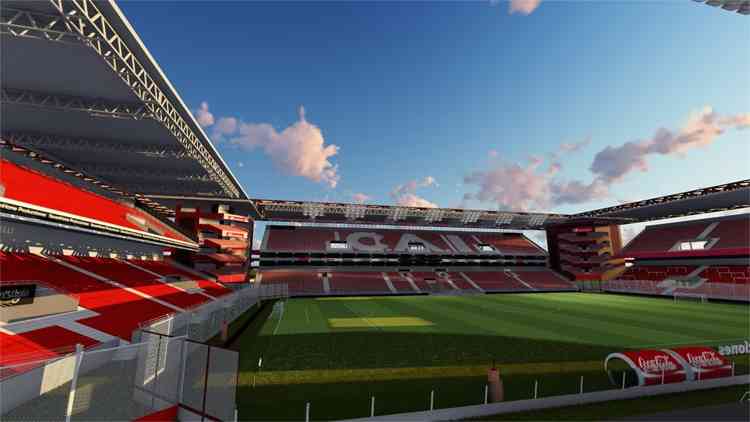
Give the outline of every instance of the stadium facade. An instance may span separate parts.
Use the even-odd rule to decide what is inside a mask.
[[[279,296],[437,295],[596,290],[667,296],[686,295],[746,302],[750,299],[750,228],[747,214],[651,226],[627,245],[622,245],[619,225],[750,207],[750,179],[571,215],[564,214],[252,199],[244,190],[114,1],[60,0],[33,2],[6,0],[1,7],[2,61],[0,205],[0,282],[3,304],[0,315],[0,380],[4,402],[1,413],[15,412],[71,380],[55,381],[44,377],[52,362],[70,363],[78,375],[83,354],[117,350],[129,345],[154,356],[171,356],[174,338],[204,341],[226,332],[228,325],[256,302]],[[207,390],[193,402],[142,374],[136,377],[140,392],[129,397],[134,412],[122,416],[133,419],[180,404],[181,410],[219,419],[230,419],[225,410],[207,409],[206,394],[232,402],[235,393]],[[133,358],[133,371],[152,364],[156,374],[177,370],[163,361]],[[521,234],[520,230],[546,231],[548,252]],[[252,249],[253,229],[255,221],[269,222],[260,248]],[[746,14],[748,2],[724,2],[723,8]],[[118,360],[114,353],[98,364],[88,362],[93,373]],[[75,399],[58,411],[70,418]],[[198,359],[182,344],[181,359]],[[92,410],[85,416],[103,416]]]

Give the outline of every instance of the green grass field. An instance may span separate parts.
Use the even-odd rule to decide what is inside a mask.
[[[305,402],[310,402],[313,419],[333,419],[369,416],[370,396],[376,396],[376,415],[427,409],[431,390],[435,390],[435,405],[439,408],[481,403],[488,368],[495,360],[503,376],[507,400],[531,398],[535,381],[539,383],[539,396],[545,396],[577,392],[583,375],[585,391],[613,388],[601,364],[608,353],[634,348],[726,344],[749,337],[748,306],[714,303],[674,302],[669,299],[575,293],[514,294],[513,295],[373,297],[294,299],[266,306],[232,347],[240,352],[238,404],[241,420],[300,419],[304,414]],[[747,358],[738,362],[738,371],[747,371]]]

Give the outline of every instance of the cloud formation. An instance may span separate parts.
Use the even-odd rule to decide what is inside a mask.
[[[508,10],[509,14],[514,14],[516,13],[524,15],[528,15],[538,8],[542,0],[510,0]]]
[[[590,167],[592,182],[577,180],[565,181],[558,178],[563,166],[558,160],[560,154],[579,151],[590,143],[588,139],[577,143],[561,144],[559,151],[549,154],[550,163],[543,169],[544,159],[538,156],[531,156],[527,165],[494,160],[489,169],[473,171],[464,177],[464,184],[477,186],[477,192],[464,194],[463,201],[475,200],[497,204],[498,208],[518,210],[544,210],[560,205],[584,203],[593,200],[607,198],[611,185],[622,180],[624,176],[635,170],[648,171],[647,156],[652,155],[682,155],[693,148],[710,146],[721,134],[730,129],[744,129],[750,127],[750,113],[721,117],[708,106],[690,115],[684,127],[676,132],[661,127],[649,139],[627,142],[619,146],[608,146],[596,154]]]
[[[208,127],[214,124],[214,117],[212,113],[208,109],[208,103],[204,101],[200,105],[198,109],[194,111],[194,115],[198,123],[202,127]]]
[[[362,204],[371,200],[373,198],[372,197],[366,194],[359,192],[351,195],[352,199],[355,203]]]
[[[252,151],[258,148],[271,158],[276,167],[288,174],[304,177],[315,182],[321,183],[331,188],[335,188],[340,179],[337,166],[329,160],[339,152],[339,147],[332,144],[326,144],[323,134],[319,127],[307,121],[305,115],[304,107],[300,106],[298,113],[298,120],[279,132],[272,125],[265,123],[246,123],[234,117],[221,117],[214,123],[214,118],[208,110],[208,105],[204,102],[199,110],[207,124],[203,127],[210,127],[213,140],[217,142],[224,142],[247,151]],[[206,116],[211,115],[210,121]]]
[[[467,185],[477,185],[478,192],[464,194],[463,201],[472,200],[494,203],[501,209],[507,209],[523,211],[532,210],[546,210],[552,206],[566,204],[576,204],[606,197],[607,193],[607,187],[597,181],[588,184],[578,181],[567,182],[556,180],[556,176],[561,169],[561,164],[557,162],[551,162],[545,170],[542,165],[544,161],[538,157],[532,157],[526,166],[517,163],[497,162],[491,169],[475,171],[465,176],[463,181]]]
[[[414,207],[437,208],[438,205],[421,197],[416,194],[417,189],[431,187],[435,187],[439,186],[435,178],[431,176],[427,176],[419,180],[411,180],[403,184],[398,185],[392,190],[391,195],[392,198],[397,205]]]
[[[750,127],[750,112],[731,116],[720,116],[709,107],[705,107],[701,110],[692,114],[683,128],[678,131],[661,128],[657,129],[651,138],[642,140],[630,141],[618,146],[609,146],[597,153],[590,167],[591,172],[598,178],[609,184],[620,180],[629,173],[636,170],[644,172],[648,171],[647,156],[652,155],[683,155],[688,151],[695,148],[711,145],[715,139],[729,129],[744,129]]]

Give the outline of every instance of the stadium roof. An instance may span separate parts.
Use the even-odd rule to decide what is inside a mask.
[[[750,15],[750,0],[693,0],[705,4],[712,6],[719,7],[725,10],[732,11],[745,15]]]
[[[75,0],[24,1],[5,0],[0,11],[0,32],[2,36],[1,69],[3,80],[0,110],[3,116],[2,139],[11,144],[24,147],[132,193],[149,194],[194,195],[212,197],[246,198],[244,191],[114,1]]]
[[[541,230],[551,225],[562,224],[598,225],[615,224],[624,224],[746,208],[750,207],[750,179],[715,186],[574,214],[565,214],[443,208],[424,208],[382,205],[334,203],[257,199],[229,199],[152,195],[144,199],[152,201],[154,209],[161,212],[171,212],[178,205],[187,207],[206,206],[219,203],[231,206],[234,213],[246,214],[259,221],[300,222],[326,224],[370,224],[383,225],[491,229]]]
[[[639,222],[694,215],[712,212],[732,210],[750,207],[750,179],[738,181],[650,199],[589,211],[575,215],[575,217],[616,217],[632,219]]]

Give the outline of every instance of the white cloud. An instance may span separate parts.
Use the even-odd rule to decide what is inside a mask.
[[[204,101],[200,105],[198,109],[194,111],[194,115],[198,123],[202,127],[208,127],[214,124],[214,117],[212,113],[208,109],[208,103]]]
[[[581,141],[573,143],[564,143],[560,144],[560,151],[562,152],[569,153],[576,152],[584,148],[590,144],[591,140],[589,137]]]
[[[417,189],[440,186],[439,185],[433,176],[427,176],[418,180],[411,180],[403,184],[398,185],[391,191],[391,196],[397,205],[404,206],[435,208],[439,206],[417,195],[416,194]]]
[[[233,117],[220,117],[212,129],[212,137],[218,138],[220,139],[225,136],[233,134],[237,131],[238,125],[238,120]]]
[[[542,0],[510,0],[508,10],[510,14],[518,13],[524,15],[528,15],[538,8]]]
[[[241,162],[237,162],[237,166],[240,168],[244,167],[244,163],[240,161]]]
[[[195,115],[204,127],[213,126],[211,133],[215,143],[225,141],[230,145],[249,151],[259,148],[267,155],[279,169],[288,174],[305,177],[310,180],[335,188],[340,179],[337,166],[329,160],[339,152],[339,146],[327,144],[319,127],[308,122],[305,117],[304,107],[300,106],[298,118],[296,122],[279,132],[269,123],[246,123],[234,117],[221,117],[216,121],[208,109],[208,104],[204,101]]]
[[[372,197],[366,194],[359,192],[351,195],[352,199],[355,203],[362,204],[371,200],[373,198]]]
[[[721,117],[708,106],[689,117],[685,126],[677,132],[663,128],[657,129],[652,137],[644,140],[629,141],[619,146],[609,146],[597,153],[589,169],[599,178],[609,184],[620,180],[629,173],[635,170],[644,172],[648,171],[647,156],[652,155],[682,155],[693,148],[710,146],[717,137],[729,129],[744,129],[750,127],[750,113]]]
[[[414,207],[431,208],[437,208],[438,205],[412,193],[404,193],[397,197],[396,204],[400,206]]]

